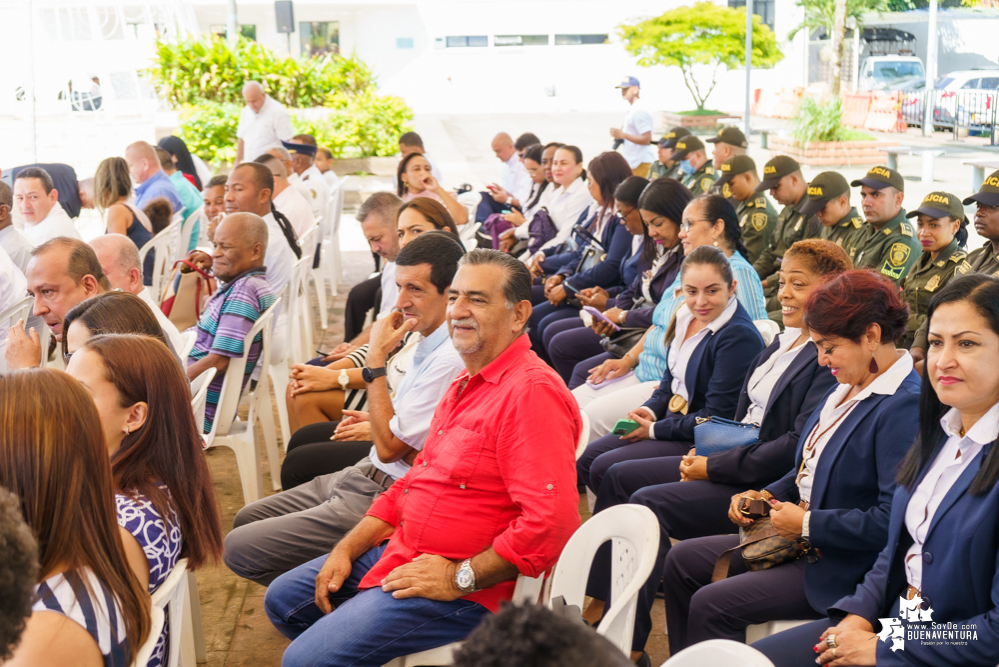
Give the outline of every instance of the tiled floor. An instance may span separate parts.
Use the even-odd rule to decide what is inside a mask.
[[[209,667],[279,667],[284,649],[289,642],[273,628],[266,616],[263,605],[265,588],[237,577],[223,565],[204,567],[197,573]],[[234,457],[229,449],[218,448],[207,451],[207,458],[215,480],[225,533],[231,528],[234,515],[244,504]],[[328,331],[320,349],[328,349],[341,341],[336,332],[342,332],[342,315],[348,287],[365,278],[371,270],[371,255],[361,252],[344,253],[346,269],[340,293],[334,302]],[[654,633],[647,646],[653,665],[660,665],[668,656],[666,637],[661,633],[665,625],[662,602],[658,600],[653,615]],[[262,455],[265,491],[272,489],[266,456]],[[579,505],[583,520],[590,517],[584,497]],[[282,397],[284,388],[280,386],[279,392]]]

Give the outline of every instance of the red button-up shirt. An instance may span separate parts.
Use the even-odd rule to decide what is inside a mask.
[[[526,576],[536,577],[553,566],[571,535],[580,525],[574,453],[582,426],[577,403],[560,378],[530,350],[529,338],[524,334],[474,377],[466,372],[458,376],[438,406],[427,439],[411,470],[377,499],[367,513],[391,524],[396,528],[381,558],[362,580],[359,588],[376,587],[391,571],[426,552],[454,560],[470,558],[491,548]],[[501,601],[511,599],[515,583],[512,579],[464,597],[497,612]]]

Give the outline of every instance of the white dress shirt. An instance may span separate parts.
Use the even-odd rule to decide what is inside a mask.
[[[457,375],[465,369],[464,362],[454,348],[445,322],[431,335],[419,341],[411,363],[405,377],[397,388],[392,402],[394,414],[389,423],[390,431],[397,437],[415,450],[422,450],[436,408]],[[402,460],[384,464],[378,457],[376,449],[373,445],[369,456],[374,467],[397,479],[403,477],[411,466]]]
[[[803,453],[804,466],[799,473],[796,481],[801,501],[809,502],[817,464],[823,451],[838,429],[847,418],[846,414],[862,401],[874,394],[893,395],[914,367],[911,356],[906,351],[898,351],[898,360],[888,369],[851,399],[843,400],[852,389],[851,385],[841,384],[836,387],[827,399],[821,410],[819,419],[812,431],[805,437],[806,449]],[[803,522],[803,538],[808,539],[810,512],[806,512]],[[811,450],[807,449],[811,442]]]
[[[775,386],[783,374],[805,346],[807,341],[791,349],[791,347],[801,334],[801,329],[788,327],[778,337],[779,345],[777,350],[762,364],[755,369],[749,379],[747,388],[750,405],[745,416],[742,421],[748,424],[761,424],[770,401],[771,395]]]
[[[959,432],[962,427],[960,412],[956,409],[951,409],[939,420],[944,431],[949,436],[931,466],[910,497],[905,514],[905,525],[914,542],[905,554],[905,566],[907,582],[917,590],[921,590],[922,563],[922,548],[934,516],[944,498],[955,482],[980,452],[984,446],[994,442],[999,434],[999,403],[991,407],[962,437]]]
[[[533,206],[527,207],[534,199],[538,190],[542,184],[532,183],[532,187],[530,192],[526,201],[522,202],[522,214],[525,219],[524,223],[515,228],[514,236],[519,239],[524,240],[528,240],[530,223],[535,213],[542,208],[546,206],[552,194],[559,187],[553,183],[548,183],[538,200]]]
[[[73,221],[58,202],[57,202],[43,220],[35,224],[25,221],[24,236],[36,247],[56,237],[64,236],[80,240],[80,236],[76,229]]]
[[[276,209],[288,218],[297,239],[314,224],[314,216],[309,203],[299,190],[293,184],[287,187],[279,194],[272,199]]]
[[[553,192],[547,203],[546,207],[553,222],[558,229],[556,236],[542,246],[542,250],[560,245],[568,239],[576,222],[587,208],[593,211],[592,207],[595,203],[589,191],[587,183],[583,178],[579,176],[567,187],[562,187]]]
[[[282,147],[281,140],[289,141],[294,135],[289,115],[285,107],[267,95],[259,113],[255,113],[247,105],[241,110],[236,133],[238,138],[244,141],[243,161],[251,161],[273,148]]]
[[[530,191],[532,179],[515,151],[512,156],[503,163],[500,186],[523,204]]]
[[[34,246],[24,233],[12,224],[0,230],[0,248],[2,248],[22,273],[26,273],[27,265],[30,259],[30,254]]]
[[[653,130],[653,118],[644,108],[640,100],[635,100],[625,117],[622,129],[623,133],[634,136],[642,135]],[[654,162],[656,158],[656,150],[651,142],[645,145],[635,143],[625,138],[619,151],[633,170],[641,164]]]
[[[184,344],[183,338],[174,323],[164,314],[159,306],[155,302],[149,289],[144,287],[137,296],[141,299],[149,306],[166,336],[170,341],[175,350],[178,355],[183,352]]]
[[[268,213],[263,219],[267,225],[268,231],[268,241],[265,256],[266,276],[276,295],[280,296],[283,289],[290,281],[292,268],[297,259],[280,227],[272,213]]]
[[[396,282],[396,266],[395,262],[386,262],[382,270],[380,278],[381,282],[382,298],[379,311],[376,318],[379,319],[391,313],[396,306],[398,299],[399,291]]]
[[[4,250],[0,249],[0,311],[5,310],[27,296],[26,280],[21,270],[17,267]],[[0,371],[7,369],[4,360],[7,341],[7,330],[17,322],[0,322]]]
[[[288,180],[299,192],[307,202],[316,222],[326,214],[326,207],[329,197],[329,188],[318,169],[313,165],[300,176],[296,174],[289,175]]]
[[[340,179],[335,172],[331,169],[330,169],[323,173],[323,177],[329,188],[331,190],[339,183]]]
[[[675,335],[670,344],[667,356],[667,364],[672,375],[671,391],[689,401],[689,389],[685,384],[685,377],[688,364],[693,352],[703,339],[719,330],[730,321],[737,308],[738,300],[733,296],[719,316],[695,334],[684,340],[687,330],[695,318],[685,303],[677,310]]]

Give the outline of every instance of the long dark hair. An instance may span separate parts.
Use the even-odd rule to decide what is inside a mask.
[[[535,162],[539,165],[542,165],[544,151],[546,147],[539,144],[535,144],[527,148],[524,154],[523,160],[529,159]],[[529,209],[537,205],[543,193],[549,184],[546,178],[543,178],[539,188],[533,199],[528,203],[524,205],[524,209]]]
[[[446,207],[435,200],[428,197],[417,197],[403,204],[399,209],[396,219],[397,226],[402,213],[408,209],[413,209],[417,211],[438,230],[444,230],[457,235],[458,231],[453,219]]]
[[[282,213],[276,209],[272,199],[270,203],[271,212],[289,245],[298,260],[302,258],[302,250],[298,242],[296,235],[289,219]]]
[[[670,178],[657,178],[650,182],[644,190],[638,200],[638,208],[652,212],[671,221],[679,229],[682,221],[683,211],[693,198],[690,190],[681,184],[678,180]],[[658,252],[658,246],[650,236],[643,220],[644,234],[644,249],[648,249],[653,259]]]
[[[194,180],[194,184],[200,192],[202,189],[202,183],[197,173],[193,159],[185,142],[178,137],[172,135],[163,138],[159,141],[158,146],[176,158],[176,165],[177,169]]]
[[[732,205],[724,196],[713,194],[701,194],[693,200],[702,203],[704,207],[703,212],[704,218],[713,223],[719,220],[723,221],[725,240],[731,249],[740,253],[746,260],[749,255],[741,236],[741,230],[738,218]]]
[[[397,169],[397,195],[402,198],[407,192],[406,187],[401,178],[405,172],[409,162],[417,157],[427,158],[422,153],[414,152],[404,157],[400,162]]]
[[[638,201],[650,181],[642,177],[633,175],[622,181],[614,191],[614,200],[627,204],[637,211],[639,208]],[[642,258],[647,262],[652,263],[657,255],[657,244],[649,237],[646,226],[642,219],[643,239]]]
[[[941,402],[928,378],[924,378],[921,388],[919,416],[920,427],[918,437],[903,461],[896,481],[911,493],[922,469],[931,463],[935,452],[944,435],[940,422],[949,407]],[[936,309],[943,304],[966,301],[979,313],[994,333],[999,334],[999,280],[984,274],[972,274],[954,279],[931,299],[926,318],[927,328],[931,323]],[[996,439],[969,488],[969,494],[982,495],[989,492],[999,478],[999,439]]]
[[[126,292],[113,291],[99,294],[87,299],[73,307],[64,317],[63,332],[67,332],[72,323],[79,320],[93,336],[104,334],[134,334],[151,337],[166,345],[167,340],[161,327],[150,307],[139,296]],[[68,336],[64,335],[61,344],[64,357],[68,355]]]
[[[621,154],[613,151],[608,151],[600,154],[591,160],[589,164],[590,176],[598,185],[603,203],[599,212],[600,217],[604,215],[608,209],[613,207],[614,194],[619,185],[628,178],[632,176],[632,171],[627,162]]]

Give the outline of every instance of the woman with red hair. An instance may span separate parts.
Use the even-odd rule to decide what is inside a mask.
[[[900,298],[898,288],[871,271],[855,270],[844,273],[814,290],[805,306],[804,324],[818,349],[818,364],[828,367],[838,382],[801,430],[794,467],[780,479],[761,490],[749,490],[732,497],[728,517],[739,527],[749,527],[755,520],[742,511],[745,500],[763,500],[766,513],[778,535],[801,546],[801,556],[778,563],[746,563],[736,534],[681,541],[670,550],[664,569],[666,616],[672,653],[705,639],[720,638],[744,641],[747,626],[773,621],[822,618],[833,604],[856,589],[887,542],[889,516],[898,466],[918,433],[920,381],[909,355],[894,345],[907,329],[908,307]],[[712,575],[727,550],[732,550],[729,567],[721,567],[720,579]]]

